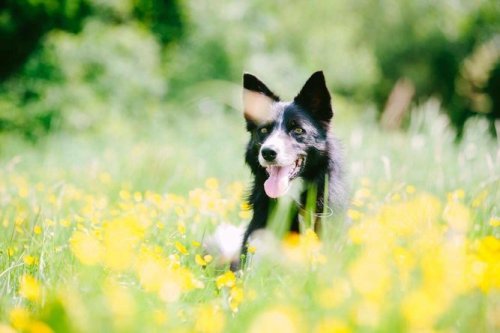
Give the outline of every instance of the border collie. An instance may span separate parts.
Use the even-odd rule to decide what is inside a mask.
[[[265,228],[269,217],[279,198],[287,194],[294,183],[300,183],[300,196],[297,203],[298,209],[294,210],[289,230],[293,232],[299,232],[299,212],[305,208],[309,192],[313,190],[316,200],[315,215],[319,216],[326,211],[335,214],[342,212],[346,204],[347,196],[343,178],[342,154],[339,143],[333,136],[330,129],[330,124],[333,114],[330,95],[322,71],[317,71],[309,78],[297,96],[290,102],[283,101],[254,75],[246,73],[243,77],[243,104],[247,130],[251,135],[248,143],[245,158],[254,178],[253,185],[248,201],[253,210],[253,217],[244,234],[239,264],[244,264],[248,249],[249,238],[256,230]],[[231,268],[238,268],[237,261]]]

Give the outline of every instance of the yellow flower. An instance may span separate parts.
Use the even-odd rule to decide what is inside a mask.
[[[499,227],[500,225],[500,218],[498,217],[491,217],[489,221],[489,225],[493,227]]]
[[[391,197],[391,200],[394,201],[400,201],[401,199],[401,195],[397,193],[395,195],[394,193]]]
[[[31,316],[27,309],[22,307],[17,306],[12,309],[9,314],[9,318],[12,325],[15,329],[20,330],[25,330],[29,325],[31,320]]]
[[[59,221],[59,224],[64,227],[68,227],[72,224],[71,223],[68,219],[63,219]]]
[[[182,254],[184,255],[188,255],[189,253],[187,249],[183,244],[178,241],[176,241],[175,244],[176,249]]]
[[[240,304],[243,302],[244,298],[244,292],[242,288],[235,286],[231,288],[229,299],[229,305],[230,307],[233,312],[237,312]]]
[[[19,186],[18,191],[18,193],[19,197],[23,198],[27,198],[29,194],[29,189],[24,183],[23,186]]]
[[[347,333],[351,332],[351,330],[347,324],[341,320],[336,318],[324,318],[319,322],[314,331],[314,333]]]
[[[448,193],[448,201],[458,201],[464,199],[465,195],[465,191],[462,189],[458,189],[452,192]]]
[[[282,243],[284,252],[287,258],[296,263],[317,265],[318,264],[323,264],[326,262],[326,258],[320,251],[322,245],[316,233],[311,229],[307,229],[304,234],[291,233],[286,236]]]
[[[369,199],[372,195],[372,194],[371,190],[365,187],[364,187],[357,190],[354,195],[355,200],[364,200]]]
[[[253,321],[249,329],[248,333],[291,333],[302,332],[303,325],[300,313],[293,308],[282,306],[276,306],[266,310],[258,315]]]
[[[44,226],[51,227],[52,227],[56,225],[56,223],[51,219],[46,219],[44,224],[46,225]],[[41,229],[40,230],[41,232]],[[35,232],[36,234],[36,231]]]
[[[85,265],[94,265],[98,263],[102,259],[103,251],[103,246],[95,236],[89,234],[79,230],[76,230],[69,241],[70,245],[70,249],[78,260]]]
[[[152,314],[154,322],[158,325],[164,325],[167,321],[168,317],[167,316],[165,310],[155,309]]]
[[[136,272],[138,276],[141,286],[148,292],[155,292],[159,290],[161,286],[163,277],[167,274],[166,268],[168,264],[166,260],[158,257],[150,253],[144,253],[139,256],[136,267]]]
[[[482,290],[485,291],[500,289],[500,260],[497,259],[500,258],[500,240],[492,236],[488,236],[481,239],[478,244],[477,251],[477,259],[478,263],[482,268],[479,275],[479,285]]]
[[[36,225],[35,227],[34,225],[33,232],[38,235],[42,233],[42,229],[39,225]]]
[[[127,269],[133,264],[136,253],[136,246],[143,237],[144,235],[144,227],[137,217],[127,217],[109,221],[105,221],[103,229],[103,260],[105,265],[112,269],[120,271]]]
[[[31,301],[36,302],[40,299],[41,291],[40,285],[38,281],[33,277],[29,275],[23,275],[20,280],[19,293],[21,296]]]
[[[30,323],[28,331],[31,333],[53,333],[54,331],[45,323],[41,321],[34,321]]]
[[[240,204],[240,210],[245,211],[250,211],[252,208],[249,202],[245,201]]]
[[[161,285],[159,292],[160,298],[166,302],[176,302],[180,297],[183,292],[186,292],[196,288],[200,289],[204,287],[204,283],[196,279],[190,270],[184,267],[177,267],[179,268],[167,269],[165,274],[162,278]]]
[[[242,220],[250,219],[252,215],[252,210],[250,204],[247,202],[243,202],[242,204],[241,202],[239,216]]]
[[[185,235],[186,232],[186,228],[185,223],[181,220],[177,222],[177,228],[178,232],[182,235]]]
[[[355,225],[348,230],[348,234],[350,241],[354,244],[361,244],[366,241],[369,237],[367,234],[366,228],[362,225]]]
[[[390,282],[390,271],[382,253],[376,253],[379,251],[366,251],[356,260],[352,263],[349,269],[349,274],[354,289],[366,298],[375,301],[383,301],[391,285]]]
[[[471,222],[471,214],[469,208],[458,202],[454,201],[449,201],[446,206],[443,213],[443,217],[450,227],[458,231],[465,232],[468,230]]]
[[[205,181],[205,185],[207,189],[212,190],[217,190],[219,186],[219,183],[217,179],[212,177],[210,178],[209,178]]]
[[[338,279],[340,280],[335,280],[332,287],[318,289],[316,296],[317,301],[321,307],[326,308],[335,308],[342,304],[351,294],[351,287],[347,280],[343,279]]]
[[[211,262],[212,262],[213,258],[212,256],[208,254],[209,255],[205,255],[203,258],[207,263],[207,264]]]
[[[252,211],[248,210],[243,210],[239,212],[239,218],[243,220],[247,220],[251,218],[252,216]]]
[[[363,213],[360,212],[356,210],[352,209],[348,209],[347,214],[347,215],[351,220],[355,221],[359,220],[363,217]]]
[[[473,199],[471,204],[472,208],[477,208],[481,206],[484,203],[488,196],[488,191],[484,190],[477,195]]]
[[[141,192],[134,192],[133,197],[134,195],[134,200],[137,202],[141,202],[143,198],[143,197]]]
[[[177,206],[174,210],[178,217],[183,218],[187,215],[187,213],[185,209],[183,207]]]
[[[227,272],[221,275],[216,278],[216,285],[218,289],[220,289],[224,287],[232,287],[234,286],[236,281],[236,277],[234,273],[231,271],[227,271]]]
[[[407,185],[405,189],[405,190],[408,194],[412,194],[416,192],[416,188],[412,185]]]
[[[120,198],[125,201],[126,201],[130,200],[131,196],[130,192],[126,190],[121,190],[119,193]]]
[[[405,296],[402,306],[402,311],[403,315],[413,330],[431,330],[435,321],[441,312],[446,309],[441,309],[442,305],[430,294],[422,290],[416,290]]]
[[[207,265],[207,263],[201,255],[197,254],[196,253],[195,260],[196,264],[198,264],[198,265],[203,267]]]
[[[225,324],[225,318],[224,314],[219,307],[209,304],[205,304],[197,307],[195,314],[195,326],[194,328],[195,332],[204,333],[218,333],[223,331]]]
[[[36,262],[36,258],[33,256],[29,255],[25,255],[23,258],[23,262],[27,265],[29,266],[35,264]]]

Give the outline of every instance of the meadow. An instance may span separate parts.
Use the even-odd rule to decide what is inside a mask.
[[[456,144],[454,134],[438,103],[432,100],[413,110],[407,131],[386,132],[377,127],[374,113],[355,113],[347,102],[337,97],[333,130],[344,144],[352,199],[344,218],[327,221],[322,239],[309,229],[298,235],[284,235],[277,243],[274,253],[236,274],[203,249],[203,241],[217,226],[225,223],[240,225],[248,222],[251,214],[244,200],[250,176],[242,161],[246,135],[240,112],[202,101],[185,116],[181,107],[140,124],[120,118],[109,121],[99,133],[52,133],[35,145],[11,136],[2,137],[0,168],[0,332],[355,332],[494,332],[500,330],[500,208],[500,142],[488,135],[486,122],[476,119],[469,120],[462,140]],[[259,254],[259,247],[251,248],[251,256]]]

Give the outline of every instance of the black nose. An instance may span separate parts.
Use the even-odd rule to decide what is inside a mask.
[[[269,162],[274,161],[277,155],[277,152],[271,148],[265,147],[266,148],[262,148],[261,153],[264,159]]]

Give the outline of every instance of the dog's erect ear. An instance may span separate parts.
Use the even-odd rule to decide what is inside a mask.
[[[301,106],[313,115],[317,119],[324,123],[328,124],[333,116],[333,110],[331,104],[331,97],[326,84],[324,76],[322,71],[317,71],[309,78],[301,90],[299,94],[295,97],[294,102]]]
[[[269,88],[256,77],[246,72],[243,76],[243,98],[244,116],[248,123],[261,124],[268,122],[272,119],[272,103],[279,101],[279,97],[274,94]]]

